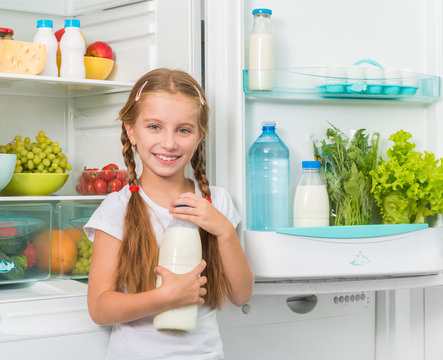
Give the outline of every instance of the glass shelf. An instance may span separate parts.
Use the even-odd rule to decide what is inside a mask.
[[[271,74],[261,74],[273,77],[274,86],[272,90],[249,90],[249,79],[250,71],[243,69],[243,89],[247,99],[274,100],[311,100],[344,99],[374,100],[411,102],[422,103],[430,103],[438,100],[440,96],[440,78],[437,76],[414,73],[410,72],[398,78],[376,79],[352,79],[324,75],[328,68],[292,68],[268,70]]]
[[[0,73],[0,95],[34,96],[63,98],[91,96],[130,91],[133,85],[133,82],[120,82],[104,80],[74,79],[34,75],[28,75]]]
[[[50,195],[48,196],[0,196],[0,202],[20,202],[25,201],[30,202],[37,201],[35,202],[44,201],[46,202],[51,201],[86,201],[101,200],[105,199],[106,195]]]
[[[2,0],[1,2],[0,9],[17,11],[30,12],[41,14],[45,14],[65,16],[75,16],[101,10],[137,2],[137,0],[93,0],[95,1],[87,0],[41,0],[37,1],[31,0]]]

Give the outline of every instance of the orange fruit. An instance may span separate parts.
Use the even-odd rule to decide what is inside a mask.
[[[51,270],[51,273],[58,274],[69,273],[73,268],[78,256],[78,250],[75,241],[65,232],[61,230],[53,230],[51,234],[49,230],[47,230],[35,237],[34,244],[37,255],[37,267],[43,271],[47,271]]]
[[[84,235],[86,234],[82,231],[78,229],[74,228],[68,228],[64,230],[76,243],[79,240],[82,235]]]

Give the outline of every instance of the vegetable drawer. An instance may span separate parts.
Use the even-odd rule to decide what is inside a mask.
[[[46,242],[41,235],[51,231],[52,227],[52,207],[50,203],[26,204],[9,203],[0,205],[0,284],[8,284],[34,281],[47,279],[50,274],[49,263],[50,265],[50,238]]]
[[[311,278],[324,279],[331,278],[376,277],[416,275],[439,273],[443,268],[443,228],[427,228],[427,224],[410,224],[406,225],[369,225],[357,227],[346,226],[338,227],[278,229],[283,233],[271,232],[245,231],[245,251],[255,275],[259,277],[277,279],[307,279]],[[382,232],[387,235],[381,237]],[[379,228],[374,231],[374,226]]]

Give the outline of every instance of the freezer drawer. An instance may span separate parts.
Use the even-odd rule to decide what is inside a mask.
[[[230,305],[217,314],[218,316],[226,360],[246,359],[265,360],[273,359],[284,360],[302,359],[307,360],[332,359],[351,360],[375,360],[375,297],[374,292],[359,292],[357,293],[313,295],[304,297],[272,296],[253,296],[249,303],[240,308]]]
[[[89,317],[86,298],[87,285],[71,280],[61,280],[35,283],[27,287],[5,287],[2,291],[3,298],[0,302],[0,346],[3,358],[29,358],[46,360],[51,359],[65,359],[69,360],[88,359],[104,359],[109,339],[110,328],[95,324]]]

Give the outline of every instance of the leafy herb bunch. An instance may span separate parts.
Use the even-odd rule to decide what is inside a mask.
[[[314,142],[314,156],[321,161],[327,185],[333,225],[362,225],[369,224],[372,216],[373,197],[371,193],[372,185],[372,177],[369,173],[376,167],[379,138],[379,133],[373,133],[371,137],[365,133],[366,129],[358,129],[351,138],[346,135],[331,123],[326,132],[326,138],[319,142]]]

